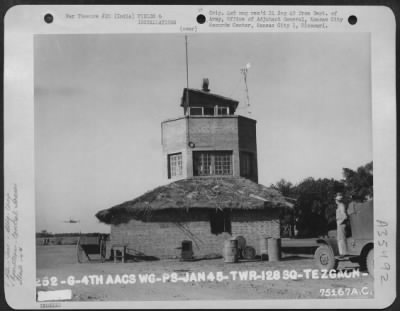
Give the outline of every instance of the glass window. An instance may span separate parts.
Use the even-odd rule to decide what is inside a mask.
[[[201,107],[190,107],[190,115],[203,115],[203,108]]]
[[[174,154],[168,155],[168,164],[169,172],[168,177],[171,178],[182,175],[182,153],[176,153],[178,154]]]
[[[229,107],[218,107],[217,112],[218,115],[228,115],[229,113]]]
[[[204,107],[204,115],[214,115],[214,107]]]
[[[227,153],[216,153],[215,156],[215,174],[218,175],[232,175],[232,158],[231,154]]]
[[[193,152],[194,177],[195,176],[225,175],[233,175],[232,162],[232,151],[197,151]]]
[[[198,176],[202,176],[213,175],[211,154],[207,152],[194,152],[194,175]]]

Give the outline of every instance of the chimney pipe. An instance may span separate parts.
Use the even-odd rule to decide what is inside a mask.
[[[209,86],[209,79],[207,78],[203,78],[202,89],[205,92],[210,92],[210,89],[208,88]]]

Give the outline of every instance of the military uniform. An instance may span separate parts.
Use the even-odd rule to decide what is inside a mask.
[[[346,215],[345,207],[343,203],[337,203],[336,215],[337,229],[337,237],[339,253],[341,255],[345,255],[347,254],[346,233],[346,228],[345,221],[347,218],[347,213]]]

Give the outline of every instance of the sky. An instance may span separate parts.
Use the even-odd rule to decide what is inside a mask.
[[[185,39],[183,34],[99,34],[95,35],[36,35],[34,43],[35,167],[36,219],[37,231],[46,230],[52,232],[109,232],[109,226],[100,223],[94,215],[99,211],[132,199],[166,182],[162,172],[161,125],[162,120],[184,115],[179,99],[186,84]],[[256,34],[191,34],[188,39],[189,63],[189,87],[201,89],[202,78],[209,78],[211,92],[241,101],[237,113],[257,119],[257,138],[259,183],[269,186],[283,178],[295,184],[308,177],[341,179],[343,167],[354,169],[372,160],[372,125],[371,102],[370,39],[367,33],[260,33]],[[247,110],[245,87],[240,71],[247,63],[251,64],[247,77],[251,115]],[[71,218],[81,221],[76,224],[64,223]]]

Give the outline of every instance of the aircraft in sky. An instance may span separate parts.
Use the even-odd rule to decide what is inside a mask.
[[[79,220],[72,219],[70,216],[69,220],[62,221],[65,223],[72,223],[73,224],[78,223],[81,221]]]

